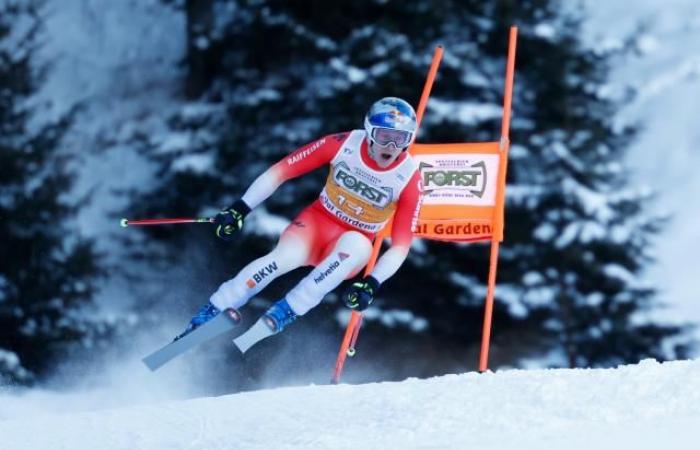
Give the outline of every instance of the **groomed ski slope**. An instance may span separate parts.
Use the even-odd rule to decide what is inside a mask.
[[[0,421],[0,447],[5,450],[26,449],[112,450],[117,449],[374,449],[578,449],[700,449],[700,361],[683,361],[660,364],[649,359],[637,365],[605,370],[513,370],[482,374],[451,375],[425,380],[411,379],[401,382],[352,385],[293,387],[128,408]]]

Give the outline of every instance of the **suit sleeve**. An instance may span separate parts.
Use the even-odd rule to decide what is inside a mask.
[[[339,150],[348,133],[340,133],[327,136],[300,147],[278,162],[256,178],[242,197],[243,201],[252,209],[259,205],[272,195],[278,187],[286,181],[302,175],[331,162]]]
[[[389,278],[398,270],[405,260],[408,254],[411,244],[414,230],[421,204],[421,190],[422,192],[420,173],[416,171],[407,185],[400,195],[392,227],[392,237],[391,247],[379,258],[371,275],[381,283],[385,281]]]

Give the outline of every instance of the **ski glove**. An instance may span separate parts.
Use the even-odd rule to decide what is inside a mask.
[[[365,310],[372,302],[377,291],[378,291],[380,284],[374,277],[368,276],[359,281],[352,283],[350,287],[344,292],[343,297],[346,306],[351,309],[361,311]]]
[[[216,227],[215,232],[218,237],[226,241],[231,241],[234,233],[242,228],[245,217],[251,210],[245,202],[241,200],[237,200],[233,205],[228,208],[223,210],[217,214],[214,220]]]

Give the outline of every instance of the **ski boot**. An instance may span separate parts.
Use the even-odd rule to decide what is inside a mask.
[[[287,326],[296,320],[298,316],[291,308],[287,301],[283,298],[275,303],[267,310],[263,316],[264,321],[275,334],[280,332]]]
[[[174,338],[174,342],[182,338],[191,332],[198,327],[216,317],[221,311],[216,307],[209,302],[207,304],[203,305],[195,315],[193,316],[184,332]]]

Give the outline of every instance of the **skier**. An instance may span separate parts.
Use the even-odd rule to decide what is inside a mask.
[[[256,337],[247,344],[235,343],[244,351],[260,339],[280,332],[297,318],[319,304],[323,297],[343,281],[356,275],[367,263],[371,254],[373,236],[393,217],[391,246],[378,260],[371,274],[353,283],[342,297],[348,308],[362,311],[371,304],[381,284],[397,271],[407,256],[412,238],[412,230],[420,205],[420,178],[415,163],[406,150],[415,138],[417,126],[415,111],[406,101],[395,97],[386,97],[374,103],[365,116],[364,130],[356,130],[327,136],[299,148],[261,174],[250,186],[243,196],[215,217],[216,235],[221,239],[230,240],[234,232],[242,228],[246,215],[270,196],[282,183],[330,163],[330,172],[319,198],[300,213],[282,233],[274,250],[250,263],[232,279],[222,284],[193,318],[179,339],[228,308],[237,310],[279,276],[301,266],[314,266],[313,270],[284,297],[272,305],[251,329],[257,329]]]

